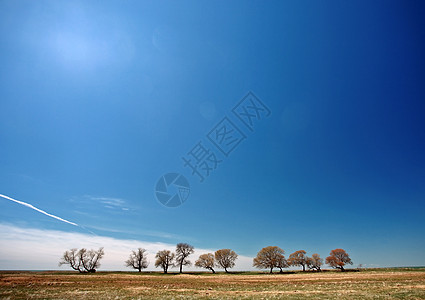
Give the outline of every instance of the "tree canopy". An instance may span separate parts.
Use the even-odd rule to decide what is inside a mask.
[[[71,268],[80,272],[81,273],[92,273],[96,272],[96,269],[100,267],[100,260],[104,257],[104,252],[103,247],[96,250],[92,250],[94,249],[88,250],[84,248],[79,250],[75,248],[65,251],[60,262],[59,261],[59,266],[66,265],[70,265]]]
[[[191,266],[191,262],[186,258],[194,252],[194,247],[186,243],[180,243],[176,245],[176,262],[179,267],[179,272],[182,273],[182,270],[183,266]]]
[[[233,268],[235,265],[235,260],[237,259],[238,255],[233,250],[229,249],[220,249],[215,252],[215,255],[216,265],[221,268],[224,268],[225,272],[228,273],[228,268]]]
[[[311,258],[308,258],[308,265],[309,269],[320,271],[321,271],[321,267],[323,264],[323,260],[318,253],[314,253]]]
[[[169,268],[174,266],[174,262],[175,254],[173,253],[169,250],[160,250],[162,251],[158,251],[155,257],[156,259],[155,263],[155,267],[160,267],[163,269],[164,273],[167,273]]]
[[[303,270],[304,272],[305,270],[305,268],[308,262],[308,258],[306,255],[306,251],[304,250],[299,250],[289,255],[288,262],[289,265],[294,266],[302,266]]]
[[[146,250],[142,248],[138,248],[136,252],[133,250],[129,257],[129,258],[125,263],[127,267],[131,267],[138,270],[140,273],[142,269],[144,269],[148,267],[148,265],[146,251]]]
[[[343,267],[347,264],[352,264],[351,258],[349,256],[344,249],[335,249],[330,252],[330,257],[329,255],[326,259],[326,264],[330,265],[332,267],[339,269],[342,271],[346,270]]]
[[[253,266],[262,269],[270,269],[270,273],[272,273],[274,268],[276,267],[281,269],[288,265],[284,256],[285,251],[276,246],[269,246],[264,248],[263,248],[258,252],[256,257],[253,260]]]
[[[208,269],[215,273],[215,270],[213,269],[215,265],[215,259],[214,254],[210,253],[206,253],[208,254],[204,254],[200,255],[198,260],[196,260],[195,265],[197,267]]]

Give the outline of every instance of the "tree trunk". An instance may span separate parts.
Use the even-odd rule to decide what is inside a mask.
[[[216,273],[214,269],[212,268],[209,269],[215,274]]]
[[[303,272],[305,272],[305,265],[302,265],[303,269]]]
[[[183,262],[182,264],[181,262],[180,267],[179,273],[182,273],[182,268]]]
[[[226,273],[228,273],[228,272],[227,268],[224,268]]]
[[[270,272],[270,273],[274,273],[271,271],[273,271],[273,267],[271,267]]]

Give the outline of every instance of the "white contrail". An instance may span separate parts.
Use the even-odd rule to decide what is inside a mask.
[[[75,226],[79,226],[78,224],[71,222],[54,215],[48,213],[40,209],[35,207],[32,205],[25,202],[20,201],[4,195],[0,194],[0,197],[2,197],[6,199],[17,203],[30,208],[48,216],[54,218],[58,220]]]

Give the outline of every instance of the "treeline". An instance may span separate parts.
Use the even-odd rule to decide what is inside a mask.
[[[307,252],[303,250],[299,250],[289,255],[288,259],[284,258],[285,251],[277,246],[269,246],[261,249],[253,260],[253,266],[262,269],[269,269],[271,274],[276,267],[282,273],[284,269],[293,266],[301,266],[303,271],[309,270],[320,271],[324,263],[319,254],[314,253],[311,257],[307,256]],[[88,250],[84,248],[80,249],[74,248],[64,252],[58,266],[68,265],[73,269],[83,273],[94,273],[100,266],[100,261],[105,254],[103,248],[96,250]],[[155,267],[160,267],[164,273],[168,273],[169,268],[175,267],[179,267],[179,273],[183,273],[183,267],[193,265],[188,257],[194,253],[194,247],[186,243],[180,243],[176,245],[175,253],[169,250],[162,250],[157,252],[155,256]],[[221,249],[211,253],[202,254],[195,262],[196,267],[203,268],[215,273],[215,268],[222,268],[227,274],[229,269],[234,268],[238,255],[232,249]],[[147,255],[146,250],[141,248],[132,251],[129,257],[125,262],[126,266],[137,270],[140,272],[148,267]],[[334,268],[344,271],[344,266],[352,263],[348,253],[342,249],[334,249],[326,259],[326,264]]]

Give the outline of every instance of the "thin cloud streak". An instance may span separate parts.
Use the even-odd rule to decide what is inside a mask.
[[[64,219],[46,212],[46,211],[40,209],[28,203],[14,199],[5,195],[1,194],[0,193],[0,197],[22,205],[32,209],[41,213],[48,216],[58,220],[69,224],[75,226],[79,227],[79,225],[75,223]]]
[[[99,196],[85,195],[84,198],[88,199],[97,203],[101,203],[105,208],[112,209],[117,209],[126,211],[131,209],[125,206],[127,206],[125,200],[120,198],[108,197]]]

